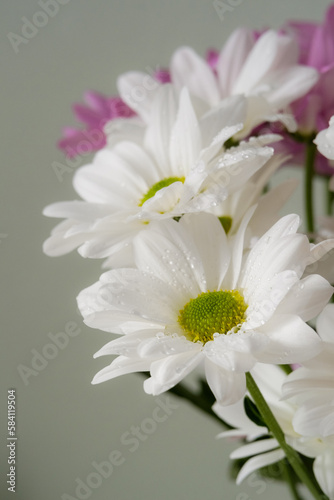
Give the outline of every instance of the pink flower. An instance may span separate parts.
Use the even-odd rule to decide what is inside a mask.
[[[107,97],[94,91],[87,91],[84,95],[85,104],[73,104],[73,111],[76,118],[84,124],[87,128],[81,129],[66,127],[63,131],[63,138],[59,140],[58,147],[64,151],[70,157],[72,157],[101,149],[106,143],[105,135],[103,129],[105,124],[110,120],[121,117],[131,117],[135,113],[117,96]]]
[[[327,10],[323,24],[318,24],[310,22],[292,21],[288,22],[285,31],[295,36],[299,46],[299,63],[316,69],[319,73],[319,79],[309,92],[299,99],[291,103],[291,109],[298,125],[298,131],[305,136],[314,134],[328,127],[329,118],[334,114],[334,10],[334,3]],[[275,125],[271,127],[275,133],[279,132],[285,138],[275,148],[277,152],[293,155],[293,163],[305,165],[305,143],[295,141],[292,137],[277,129]],[[334,173],[333,168],[324,156],[317,154],[315,160],[315,171],[320,175],[330,176]]]
[[[219,51],[211,48],[207,50],[205,59],[209,66],[215,71],[219,58]]]
[[[308,22],[288,22],[288,29],[294,33],[297,39],[300,49],[300,63],[319,70],[320,76],[318,82],[310,91],[310,92],[293,104],[293,110],[301,130],[307,132],[313,132],[322,130],[328,126],[329,119],[334,113],[334,96],[333,92],[334,82],[334,4],[328,8],[325,16],[324,23],[320,25]]]
[[[136,114],[119,96],[113,96],[109,97],[94,91],[87,91],[84,95],[84,100],[86,104],[74,104],[72,108],[75,116],[77,120],[83,123],[87,127],[80,129],[66,126],[63,130],[63,136],[58,142],[58,147],[66,153],[70,158],[101,149],[106,145],[106,137],[104,131],[104,127],[107,122],[119,118],[129,118]],[[158,68],[153,75],[156,80],[161,83],[170,83],[170,74],[168,69],[162,68]]]
[[[156,70],[153,75],[154,79],[161,83],[170,83],[171,81],[171,79],[169,69],[164,68],[160,68]]]

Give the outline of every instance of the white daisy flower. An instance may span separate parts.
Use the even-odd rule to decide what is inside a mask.
[[[326,437],[330,435],[334,435],[334,304],[328,304],[319,316],[316,325],[318,334],[322,341],[322,350],[320,354],[310,361],[304,363],[304,367],[299,368],[289,375],[283,387],[283,393],[285,397],[290,399],[299,406],[294,418],[293,423],[295,430],[305,436],[321,436]]]
[[[144,384],[145,392],[158,395],[172,387],[203,361],[206,377],[216,399],[225,404],[233,404],[245,394],[245,373],[253,368],[256,363],[291,363],[311,358],[318,352],[320,341],[316,333],[305,323],[321,311],[332,293],[332,288],[326,280],[316,275],[301,279],[310,253],[310,246],[306,236],[296,233],[299,223],[299,216],[292,215],[282,218],[257,242],[245,258],[243,245],[244,235],[253,209],[246,214],[231,247],[218,219],[210,214],[187,214],[178,222],[168,220],[154,224],[135,239],[134,246],[136,269],[121,269],[109,271],[101,276],[100,281],[80,293],[78,299],[79,308],[87,325],[124,336],[107,344],[96,355],[119,354],[118,358],[95,376],[94,383],[99,383],[126,373],[150,370],[151,376]]]
[[[74,187],[83,200],[55,203],[45,208],[44,214],[53,217],[62,217],[67,219],[56,227],[44,246],[45,253],[52,256],[62,255],[78,247],[81,256],[95,258],[109,258],[107,265],[131,265],[131,242],[134,236],[143,230],[151,220],[178,217],[185,213],[214,210],[218,204],[240,189],[273,156],[273,149],[265,144],[277,140],[278,136],[270,135],[244,142],[231,150],[223,148],[223,144],[242,127],[244,112],[244,98],[234,97],[222,103],[220,107],[197,118],[188,90],[184,89],[178,99],[171,85],[165,85],[157,92],[150,123],[147,127],[142,144],[126,141],[120,142],[113,147],[100,150],[96,155],[92,164],[79,168],[74,177]]]
[[[298,43],[290,36],[268,30],[256,40],[252,31],[247,29],[237,29],[232,34],[222,49],[214,72],[207,62],[202,59],[194,50],[188,47],[181,47],[173,54],[170,66],[171,79],[176,88],[180,89],[186,86],[192,94],[211,107],[216,107],[224,98],[234,95],[243,95],[247,97],[247,116],[244,122],[244,127],[237,137],[245,137],[253,127],[265,121],[274,121],[281,120],[291,130],[296,130],[296,124],[292,116],[279,113],[280,110],[285,110],[289,104],[308,92],[318,79],[318,72],[313,68],[298,64]],[[118,90],[123,100],[145,120],[149,117],[151,104],[158,87],[157,81],[147,86],[149,75],[138,72],[128,72],[118,78]]]
[[[334,500],[334,481],[333,477],[334,455],[334,435],[324,437],[317,434],[310,436],[298,431],[295,424],[296,417],[302,408],[291,402],[282,400],[282,387],[288,378],[280,368],[272,365],[261,364],[253,368],[252,374],[264,397],[284,433],[286,442],[296,450],[304,455],[315,459],[313,463],[314,474],[321,488],[330,500]],[[239,485],[243,480],[258,469],[280,461],[285,455],[275,439],[271,437],[266,427],[257,425],[247,417],[242,400],[228,407],[215,403],[213,408],[217,415],[224,421],[231,425],[234,429],[220,433],[217,438],[239,437],[251,441],[230,453],[230,459],[248,458],[240,470],[236,481]]]

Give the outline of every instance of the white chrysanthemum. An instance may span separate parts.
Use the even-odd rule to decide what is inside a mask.
[[[283,393],[285,397],[290,399],[299,406],[294,418],[293,425],[297,432],[306,436],[325,436],[334,435],[334,304],[328,304],[318,318],[316,326],[318,334],[323,342],[323,349],[320,354],[313,359],[305,363],[305,366],[298,369],[289,375],[286,382],[283,387]]]
[[[295,404],[282,400],[282,387],[287,378],[282,370],[276,366],[262,364],[253,368],[252,374],[264,397],[271,409],[283,431],[288,444],[304,455],[315,459],[313,465],[314,474],[320,486],[330,500],[334,500],[334,478],[333,474],[334,458],[334,435],[323,437],[319,435],[307,436],[297,430],[294,423],[300,408]],[[260,437],[265,439],[260,439],[242,446],[231,453],[230,458],[235,459],[246,458],[248,459],[240,470],[237,479],[237,484],[241,483],[245,478],[258,469],[277,462],[286,456],[275,439],[270,436],[266,427],[258,426],[247,417],[242,400],[233,405],[225,407],[216,403],[213,408],[220,418],[235,428],[221,433],[216,437],[235,437],[244,438],[248,441],[252,441]]]
[[[74,187],[84,201],[60,202],[46,207],[43,214],[53,217],[63,217],[67,219],[56,227],[51,236],[44,244],[44,251],[49,255],[61,255],[79,247],[79,253],[85,257],[100,258],[109,257],[110,265],[131,265],[131,250],[128,246],[136,234],[144,229],[149,222],[155,219],[178,217],[185,213],[215,210],[221,202],[246,185],[248,180],[262,167],[266,164],[273,154],[273,149],[265,145],[278,137],[271,135],[252,139],[226,151],[222,145],[242,127],[241,121],[244,114],[244,98],[234,97],[226,101],[217,109],[203,115],[198,119],[187,90],[183,89],[179,99],[170,85],[165,85],[157,92],[150,122],[146,129],[142,144],[126,141],[117,143],[112,149],[106,148],[97,153],[92,164],[79,168],[74,177]],[[272,199],[270,217],[275,216],[285,196],[282,190],[276,196],[279,206]],[[244,211],[248,205],[239,201],[237,212]],[[233,202],[234,213],[225,214],[232,218],[236,213],[236,202]],[[272,163],[276,169],[281,160],[276,158]],[[123,257],[115,263],[115,255]],[[253,190],[251,201],[255,201]],[[274,170],[268,165],[269,172]]]
[[[292,116],[279,114],[279,110],[284,110],[289,104],[303,95],[317,82],[318,74],[316,70],[306,66],[298,65],[298,45],[292,37],[269,30],[263,34],[256,41],[252,31],[247,29],[239,29],[233,32],[220,53],[215,71],[190,47],[182,47],[175,52],[171,60],[170,69],[172,82],[178,90],[186,86],[192,94],[211,107],[216,107],[224,98],[234,95],[243,95],[247,97],[247,116],[244,122],[244,127],[239,136],[246,136],[254,126],[265,121],[276,121],[281,119],[290,130],[294,130],[296,125]],[[129,72],[118,78],[118,89],[123,100],[145,120],[149,119],[151,103],[159,85],[148,75],[138,72]]]
[[[210,214],[186,214],[178,223],[173,220],[163,221],[142,232],[134,241],[135,261],[137,268],[112,270],[101,276],[100,281],[80,293],[77,302],[88,326],[123,335],[102,348],[96,355],[120,354],[118,358],[95,376],[94,383],[102,382],[126,373],[149,370],[152,376],[144,384],[145,392],[157,394],[172,388],[203,360],[208,382],[216,398],[225,404],[230,404],[240,399],[245,393],[245,373],[253,368],[256,363],[290,363],[312,358],[318,351],[319,337],[305,322],[320,312],[332,294],[332,287],[321,276],[313,275],[301,279],[310,255],[310,246],[306,236],[296,233],[299,223],[299,216],[292,215],[282,218],[256,243],[248,255],[244,256],[243,239],[252,209],[243,220],[231,247],[218,219]]]

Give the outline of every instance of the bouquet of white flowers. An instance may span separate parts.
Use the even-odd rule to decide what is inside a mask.
[[[132,71],[118,77],[118,96],[107,97],[92,91],[85,94],[86,105],[74,105],[75,116],[86,125],[80,129],[67,128],[59,144],[69,158],[88,151],[96,151],[92,163],[77,169],[72,182],[81,200],[58,202],[45,208],[44,215],[66,219],[53,230],[43,249],[50,256],[64,255],[76,248],[82,257],[103,259],[104,272],[98,281],[81,292],[76,300],[86,325],[118,335],[98,351],[95,356],[116,355],[112,362],[95,376],[93,383],[100,383],[127,373],[144,372],[144,390],[153,396],[168,391],[186,398],[208,413],[217,415],[228,429],[219,435],[243,438],[244,444],[230,455],[238,461],[237,484],[254,471],[279,462],[294,499],[302,499],[298,484],[305,484],[315,499],[334,498],[334,306],[331,302],[334,279],[334,218],[332,214],[334,181],[334,6],[329,7],[323,25],[291,21],[279,31],[267,30],[260,33],[240,28],[231,35],[220,52],[209,50],[204,60],[190,47],[179,47],[172,56],[169,67],[148,73]],[[279,212],[297,187],[294,178],[271,189],[271,175],[288,163],[304,165],[306,234],[299,232],[300,218],[294,214],[280,217]],[[313,205],[313,181],[316,175],[325,178],[327,191],[324,209],[327,215],[315,221]],[[192,370],[197,370],[202,390],[194,394],[181,383]]]

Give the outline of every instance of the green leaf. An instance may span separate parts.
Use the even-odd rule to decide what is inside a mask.
[[[247,396],[245,396],[244,401],[244,407],[246,414],[250,420],[254,423],[259,426],[267,427],[257,407],[251,399]]]

